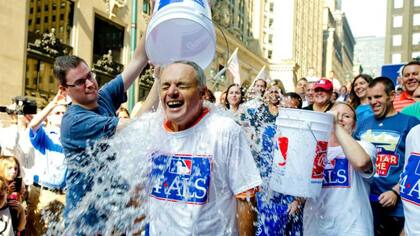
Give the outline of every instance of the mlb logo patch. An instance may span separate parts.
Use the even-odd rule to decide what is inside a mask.
[[[188,159],[171,159],[169,170],[169,172],[173,174],[184,175],[191,175],[192,160]]]
[[[152,171],[150,175],[151,191],[150,195],[156,199],[177,202],[183,202],[189,204],[194,204],[201,205],[207,203],[208,199],[208,192],[210,183],[212,167],[211,156],[196,156],[187,154],[183,155],[179,154],[172,155],[160,154],[155,154],[152,159]]]

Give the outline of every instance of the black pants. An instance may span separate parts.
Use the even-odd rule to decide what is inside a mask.
[[[400,217],[390,216],[389,213],[389,209],[383,207],[378,203],[371,203],[373,213],[374,223],[374,228],[375,236],[399,236],[404,226],[404,217]]]

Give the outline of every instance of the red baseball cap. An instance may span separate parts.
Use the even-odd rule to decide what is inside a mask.
[[[321,78],[321,79],[315,82],[314,89],[320,88],[324,90],[329,92],[333,91],[333,85],[331,81],[325,78]]]

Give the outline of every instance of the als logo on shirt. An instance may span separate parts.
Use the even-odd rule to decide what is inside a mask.
[[[151,178],[151,196],[158,199],[163,200],[179,202],[184,202],[188,204],[197,204],[199,205],[207,203],[208,197],[208,193],[210,182],[212,164],[211,163],[211,157],[207,156],[175,155],[155,154],[152,159],[153,163],[153,166],[150,178]]]
[[[337,187],[346,188],[350,187],[351,183],[350,176],[351,171],[350,166],[348,160],[344,157],[338,157],[328,162],[326,166],[325,166],[323,183],[322,184],[323,188]]]
[[[361,135],[361,140],[373,143],[377,150],[376,167],[376,171],[377,169],[376,175],[380,177],[384,177],[388,176],[389,171],[392,166],[399,166],[399,157],[396,151],[397,146],[399,143],[401,137],[398,133],[391,131],[376,131],[368,130]]]
[[[406,167],[404,171],[401,176],[400,183],[400,194],[401,198],[405,201],[416,205],[420,207],[420,153],[412,152],[409,157],[407,163]]]

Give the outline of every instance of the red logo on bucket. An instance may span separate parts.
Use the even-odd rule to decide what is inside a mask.
[[[328,142],[322,141],[317,141],[316,151],[314,159],[314,163],[312,173],[312,179],[317,179],[322,180],[323,178],[323,174],[326,163],[326,154],[327,150]]]
[[[288,138],[286,137],[279,137],[278,140],[278,144],[281,155],[280,158],[280,159],[282,161],[278,162],[278,165],[282,167],[285,166],[287,157],[288,143]]]

